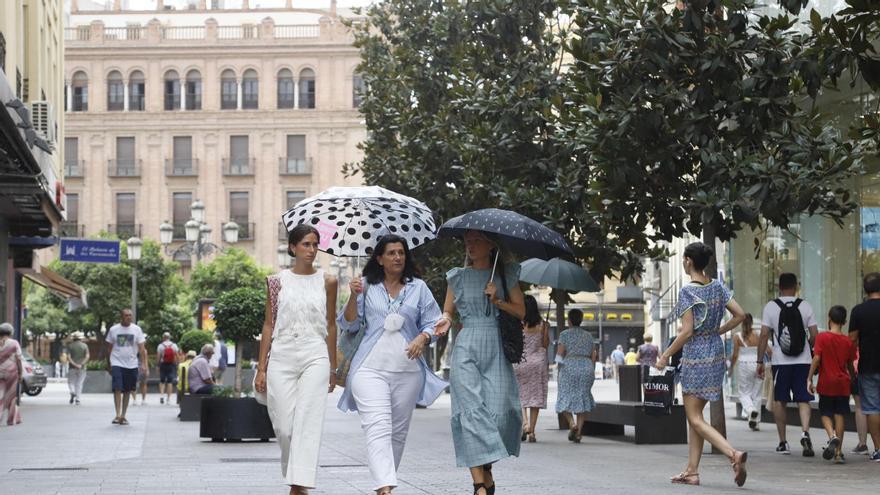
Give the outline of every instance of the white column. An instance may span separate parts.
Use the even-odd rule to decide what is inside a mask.
[[[299,108],[299,80],[295,78],[294,83],[294,108]]]
[[[181,79],[180,86],[180,110],[184,110],[186,109],[185,105],[186,101],[185,86],[185,82]]]
[[[238,81],[237,79],[237,109],[240,110],[242,109],[243,91],[243,81],[239,79]]]
[[[67,93],[66,97],[67,103],[67,111],[73,111],[73,88],[72,84],[67,83]]]
[[[129,83],[126,79],[126,81],[124,81],[124,111],[129,111]]]

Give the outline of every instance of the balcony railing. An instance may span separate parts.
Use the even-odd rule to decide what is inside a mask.
[[[120,239],[124,240],[133,237],[141,237],[142,225],[140,224],[108,224],[108,231],[110,234],[114,234]]]
[[[134,41],[144,39],[146,38],[146,28],[142,26],[130,26],[126,27],[104,27],[104,41]]]
[[[74,221],[68,221],[59,223],[58,232],[59,237],[66,237],[81,238],[85,237],[85,225],[79,223]]]
[[[338,29],[330,24],[275,25],[259,24],[244,24],[219,26],[210,24],[186,26],[162,26],[157,23],[151,23],[145,26],[109,27],[97,24],[76,26],[63,29],[65,41],[76,45],[94,43],[154,43],[183,44],[194,41],[207,40],[218,40],[222,42],[233,42],[243,40],[306,40],[320,38],[322,29],[329,30]]]
[[[122,160],[116,159],[110,159],[108,162],[108,177],[139,177],[141,172],[142,159],[126,159]]]
[[[279,175],[311,175],[312,171],[312,160],[308,158],[281,157],[279,160]]]
[[[171,159],[166,159],[165,162],[166,175],[169,176],[190,177],[198,175],[198,159],[193,159],[173,158]]]
[[[201,40],[205,39],[205,26],[188,26],[170,27],[162,27],[160,33],[163,40]]]
[[[222,160],[223,174],[229,176],[250,176],[254,175],[255,167],[255,158],[250,157],[248,158],[225,158]]]
[[[64,174],[65,178],[82,178],[84,173],[84,160],[65,160],[64,167]]]
[[[251,222],[243,222],[237,221],[233,219],[239,227],[239,240],[253,240],[255,233],[255,223]]]
[[[288,232],[284,222],[279,222],[278,229],[278,240],[281,241],[285,241],[285,243],[288,239]]]

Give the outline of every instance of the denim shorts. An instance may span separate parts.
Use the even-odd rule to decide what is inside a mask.
[[[115,391],[130,392],[135,390],[138,374],[138,368],[125,368],[117,366],[111,366],[112,390]]]
[[[863,414],[870,415],[880,415],[880,373],[864,373],[858,375],[859,383],[859,389],[861,400],[861,407]]]

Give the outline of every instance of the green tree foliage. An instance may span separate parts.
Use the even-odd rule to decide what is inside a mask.
[[[222,334],[224,339],[235,341],[237,351],[243,349],[243,344],[254,339],[261,332],[264,320],[266,300],[266,291],[250,287],[240,287],[230,291],[222,293],[215,302],[214,311],[214,317],[217,324],[217,330]],[[235,396],[239,397],[241,390],[241,360],[239,355],[235,365]]]
[[[241,287],[247,287],[259,289],[265,289],[265,278],[272,272],[268,268],[259,266],[244,250],[232,248],[225,253],[216,257],[210,262],[197,265],[191,273],[190,284],[194,297],[201,299],[216,299],[222,294]]]
[[[213,344],[214,341],[213,334],[210,332],[198,329],[192,329],[183,333],[178,343],[179,348],[184,352],[195,351],[197,354],[201,352],[201,348],[206,344]]]
[[[723,1],[723,15],[708,6],[709,1],[690,1],[684,10],[666,9],[666,1],[582,0],[573,2],[571,34],[566,48],[573,60],[565,90],[566,103],[559,107],[560,117],[558,140],[572,152],[564,166],[571,175],[579,174],[592,210],[608,226],[613,237],[630,242],[631,250],[642,253],[654,240],[669,240],[686,232],[728,240],[744,227],[760,228],[764,221],[785,228],[801,214],[823,215],[838,222],[855,207],[847,179],[860,170],[860,153],[830,125],[808,110],[810,97],[816,95],[823,78],[806,52],[807,37],[792,33],[795,18],[756,16],[752,0]]]

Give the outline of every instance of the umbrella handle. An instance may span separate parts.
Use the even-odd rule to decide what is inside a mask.
[[[489,281],[493,281],[496,270],[497,265],[499,256],[499,252],[496,248],[495,260],[494,261],[492,270]]]

